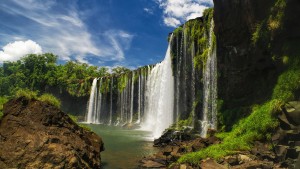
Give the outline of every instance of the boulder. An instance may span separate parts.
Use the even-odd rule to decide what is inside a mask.
[[[166,165],[152,160],[147,159],[149,160],[142,160],[142,166],[141,164],[140,168],[166,168]]]
[[[0,121],[0,168],[100,168],[101,164],[100,152],[104,150],[102,139],[94,133],[86,130],[80,127],[74,122],[63,112],[59,109],[49,104],[33,99],[30,100],[23,97],[9,101],[4,107],[4,114]]]
[[[293,101],[286,103],[283,110],[284,110],[284,112],[286,116],[290,123],[292,123],[294,125],[299,126],[300,124],[300,101]]]
[[[206,159],[208,160],[203,160],[200,165],[201,168],[204,169],[227,169],[227,167],[223,165],[217,163],[215,160],[211,159]]]

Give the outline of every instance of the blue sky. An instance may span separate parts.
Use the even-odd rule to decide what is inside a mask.
[[[154,64],[163,60],[167,47],[167,36],[171,32],[178,26],[188,20],[202,15],[203,10],[208,7],[213,5],[212,0],[1,0],[0,5],[0,63],[4,61],[14,61],[18,59],[22,56],[29,53],[41,53],[50,52],[59,56],[59,63],[63,63],[69,60],[76,60],[98,66],[106,66],[110,67],[119,66],[125,66],[133,69],[143,65]]]

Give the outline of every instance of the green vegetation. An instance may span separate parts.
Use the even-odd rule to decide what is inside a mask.
[[[8,100],[8,98],[6,97],[0,97],[0,119],[3,115],[3,106]]]
[[[118,91],[121,92],[124,90],[127,85],[128,79],[128,74],[123,74],[119,76],[118,81]]]
[[[222,133],[218,135],[224,141],[220,144],[213,145],[207,148],[194,153],[187,154],[182,156],[179,160],[180,163],[191,163],[196,164],[202,159],[209,157],[213,158],[218,159],[227,155],[233,154],[241,150],[249,150],[252,144],[255,140],[270,139],[265,135],[271,132],[275,128],[276,128],[278,124],[276,120],[271,116],[277,111],[278,111],[282,103],[281,101],[274,99],[260,106],[254,106],[250,116],[242,120],[234,126],[232,131],[228,133]]]
[[[14,94],[15,98],[24,97],[27,99],[34,99],[39,100],[46,103],[50,104],[58,108],[60,108],[61,104],[60,100],[56,98],[56,97],[51,94],[47,93],[45,93],[40,96],[39,95],[38,97],[39,93],[38,91],[32,91],[28,89],[20,89]]]
[[[201,70],[205,66],[207,58],[209,53],[212,52],[215,43],[215,37],[213,34],[213,45],[209,47],[209,38],[207,38],[210,34],[210,29],[211,29],[213,13],[213,8],[209,8],[204,11],[203,15],[204,21],[199,20],[195,20],[191,22],[187,22],[185,26],[186,30],[186,34],[190,36],[191,38],[189,41],[191,47],[193,43],[198,46],[199,46],[198,50],[196,50],[195,57],[193,58],[194,66],[197,70]]]
[[[91,131],[91,127],[90,129],[87,125],[80,123],[78,123],[78,117],[70,114],[67,115],[71,118],[71,120],[84,129],[88,131]]]
[[[42,93],[47,92],[47,89],[51,88],[51,89],[55,88],[66,91],[71,95],[76,97],[85,96],[89,94],[91,79],[95,77],[99,77],[106,76],[108,73],[106,67],[98,68],[95,66],[90,66],[87,64],[70,61],[63,65],[56,64],[57,58],[58,57],[50,53],[45,54],[38,55],[34,54],[30,54],[24,57],[20,60],[13,62],[4,62],[0,70],[0,96],[5,96],[3,95],[12,96],[18,89],[28,89],[32,91],[39,91]]]
[[[175,123],[169,128],[176,130],[182,130],[187,126],[192,126],[193,124],[193,113],[190,113],[190,114],[189,118],[184,120],[180,120],[176,123]]]
[[[54,96],[51,94],[46,93],[42,95],[39,97],[39,99],[40,101],[48,103],[55,106],[55,107],[60,108],[61,104],[60,100],[59,100]]]
[[[16,90],[15,97],[17,98],[21,97],[25,97],[27,99],[38,99],[38,91],[32,91],[28,89],[21,89],[17,91]]]
[[[252,41],[254,45],[261,45],[267,47],[271,46],[270,45],[270,43],[274,37],[275,34],[282,29],[283,25],[284,15],[286,7],[286,1],[284,0],[277,0],[274,5],[270,10],[270,14],[269,17],[262,21],[261,23],[257,24],[256,28],[252,35]]]

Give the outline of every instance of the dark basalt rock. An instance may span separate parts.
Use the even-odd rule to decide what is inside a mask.
[[[178,141],[187,141],[192,139],[193,137],[192,131],[187,127],[185,130],[178,131],[178,130],[171,129],[167,129],[162,135],[162,136],[157,139],[154,140],[154,146],[159,147],[167,145],[170,143]]]
[[[253,36],[258,24],[260,24],[269,18],[271,11],[277,1],[278,0],[214,0],[214,12],[215,32],[217,44],[218,74],[218,98],[223,100],[223,104],[222,108],[225,110],[233,110],[224,115],[224,123],[229,131],[231,126],[241,118],[248,115],[249,111],[243,111],[255,104],[260,104],[272,98],[273,89],[277,82],[279,75],[288,67],[283,64],[282,59],[273,60],[272,57],[275,55],[281,56],[285,53],[292,53],[298,51],[297,47],[290,47],[286,49],[284,44],[294,43],[299,44],[300,35],[299,31],[300,25],[299,19],[300,1],[296,0],[290,0],[286,1],[286,6],[282,23],[282,29],[273,34],[269,46],[261,44],[254,45]],[[299,98],[299,91],[298,94],[295,98]]]
[[[80,127],[67,116],[67,115],[57,108],[51,105],[33,99],[29,100],[24,97],[9,101],[4,107],[4,114],[0,121],[0,168],[100,168],[101,164],[100,152],[104,150],[102,139],[94,133],[86,130]]]

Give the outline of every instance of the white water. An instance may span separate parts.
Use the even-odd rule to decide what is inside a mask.
[[[203,101],[203,117],[201,121],[201,135],[202,137],[206,137],[208,127],[209,128],[216,129],[217,125],[217,65],[216,48],[213,43],[213,35],[214,23],[212,19],[211,23],[209,39],[209,48],[210,48],[207,60],[205,69],[203,73],[203,80],[204,78],[203,87],[204,96]]]
[[[93,81],[92,85],[91,92],[88,105],[88,112],[86,120],[87,123],[95,123],[95,115],[96,111],[95,106],[94,107],[96,97],[95,96],[97,93],[97,79],[96,77]]]
[[[95,118],[94,123],[101,123],[101,113],[102,99],[102,95],[101,91],[102,85],[102,76],[100,79],[99,89],[97,91],[99,92],[97,93],[98,101],[94,103],[95,107],[97,107]]]
[[[112,123],[112,113],[113,109],[112,111],[113,108],[113,104],[112,106],[113,102],[113,97],[112,99],[113,95],[113,77],[111,78],[110,93],[110,116],[109,125],[113,124]]]
[[[131,97],[130,104],[130,119],[129,123],[132,123],[133,119],[133,106],[134,92],[134,75],[135,75],[133,71],[132,75],[131,84],[131,95],[130,99]]]
[[[164,130],[170,126],[173,122],[174,95],[174,78],[172,72],[171,60],[170,49],[170,44],[169,44],[165,58],[162,62],[158,64],[153,68],[148,76],[148,80],[146,86],[146,105],[145,120],[142,124],[142,128],[147,130],[152,131],[153,137],[156,138],[160,137]],[[172,39],[172,35],[170,41],[170,43]]]
[[[136,123],[140,123],[141,119],[141,75],[139,75],[139,79],[138,84],[139,87],[138,92],[138,119]]]

